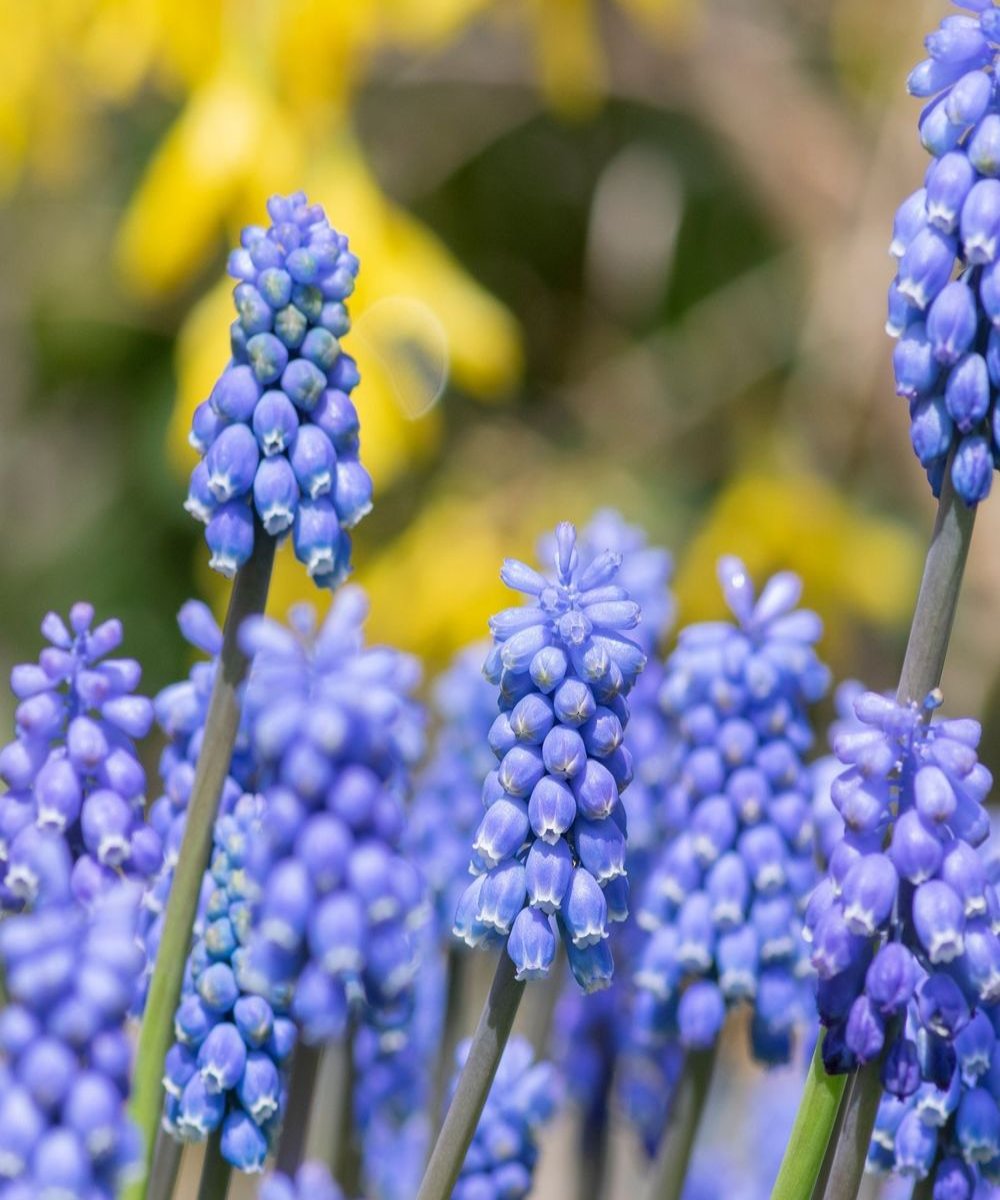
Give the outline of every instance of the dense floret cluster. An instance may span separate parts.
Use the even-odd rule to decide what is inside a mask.
[[[868,1168],[875,1173],[893,1173],[908,1179],[932,1179],[933,1195],[962,1200],[994,1193],[983,1185],[1000,1186],[1000,1056],[997,1052],[997,1027],[1000,1016],[996,1004],[978,1006],[973,1015],[963,1014],[949,1055],[939,1046],[928,1048],[916,1008],[907,1018],[904,1035],[924,1051],[920,1061],[921,1079],[915,1090],[903,1098],[888,1092],[881,1100],[868,1157]]]
[[[246,973],[247,948],[259,892],[247,868],[251,844],[262,836],[265,807],[260,796],[243,795],[230,814],[221,816],[215,825],[212,862],[204,880],[194,946],[188,960],[181,998],[174,1023],[176,1041],[166,1056],[164,1087],[167,1093],[164,1123],[170,1134],[183,1141],[200,1141],[219,1128],[221,1154],[234,1166],[245,1172],[261,1171],[282,1113],[285,1066],[295,1043],[295,1026],[288,1016],[288,995],[260,996],[249,989]]]
[[[1000,46],[1000,12],[990,0],[955,0],[967,12],[945,18],[925,42],[929,56],[912,71],[907,84],[912,95],[928,99],[920,119],[920,138],[933,159],[923,186],[905,200],[896,215],[890,252],[898,259],[898,271],[890,290],[888,331],[899,338],[894,357],[897,392],[910,402],[912,443],[937,495],[950,458],[953,487],[967,504],[976,504],[989,493],[1000,441],[996,396],[1000,383],[1000,101],[996,91],[995,67]]]
[[[361,1009],[365,1020],[382,1027],[404,1024],[410,1011],[416,959],[413,929],[423,921],[426,903],[419,874],[398,850],[404,826],[402,795],[410,766],[423,748],[422,717],[411,696],[420,676],[416,662],[388,648],[364,648],[361,627],[368,605],[360,589],[344,589],[317,630],[311,607],[293,608],[289,629],[268,618],[251,618],[240,631],[244,649],[255,658],[246,694],[246,714],[266,805],[265,836],[255,842],[253,871],[261,886],[260,916],[251,943],[251,968],[263,989],[294,989],[292,1012],[307,1042],[320,1041],[343,1034],[351,1009]]]
[[[531,1045],[525,1038],[513,1037],[506,1047],[452,1196],[453,1200],[519,1200],[529,1194],[538,1153],[538,1136],[541,1126],[555,1113],[560,1097],[559,1081],[551,1065],[545,1062],[534,1063]],[[458,1067],[462,1066],[468,1051],[468,1042],[458,1049]]]
[[[500,765],[486,776],[482,795],[487,809],[473,841],[473,880],[461,899],[455,920],[455,932],[473,946],[502,938],[520,979],[545,977],[555,957],[558,926],[577,982],[587,991],[608,985],[614,971],[607,939],[609,922],[624,920],[628,913],[625,865],[625,816],[619,795],[632,777],[631,755],[621,744],[629,713],[625,699],[646,659],[640,647],[624,635],[639,622],[639,608],[614,581],[621,559],[609,551],[581,567],[573,525],[564,522],[556,530],[555,579],[551,581],[520,561],[506,559],[500,575],[508,586],[529,596],[529,603],[497,613],[490,621],[494,642],[483,670],[500,691],[499,712],[488,739]]]
[[[271,227],[247,226],[229,261],[229,273],[239,281],[233,293],[238,315],[231,328],[232,360],[193,417],[191,442],[203,457],[192,474],[186,509],[205,523],[212,567],[230,577],[251,556],[256,526],[275,538],[291,533],[295,553],[317,585],[335,587],[350,570],[351,541],[348,532],[371,508],[371,481],[359,461],[358,416],[349,395],[360,379],[354,358],[342,352],[339,341],[351,327],[344,302],[354,289],[358,260],[348,249],[347,239],[331,227],[320,205],[309,205],[301,192],[267,201]]]
[[[989,820],[983,804],[992,782],[989,771],[977,759],[980,725],[969,719],[929,721],[941,698],[934,692],[923,705],[903,704],[866,692],[854,702],[861,729],[848,729],[835,739],[835,752],[846,769],[834,782],[830,794],[844,822],[843,838],[832,849],[827,876],[811,898],[807,915],[813,963],[819,977],[818,1009],[826,1030],[822,1049],[828,1070],[836,1072],[882,1057],[882,1081],[888,1093],[905,1100],[925,1085],[959,1089],[955,1054],[966,1027],[985,1029],[989,1022],[976,1014],[1000,1001],[1000,941],[996,938],[1000,901],[976,849],[989,834]]]
[[[104,892],[87,913],[77,904],[54,905],[41,911],[11,916],[0,925],[0,948],[10,1000],[0,1015],[0,1190],[6,1200],[37,1200],[41,1197],[85,1197],[89,1200],[112,1200],[141,1157],[137,1133],[125,1114],[132,1051],[124,1027],[144,958],[135,936],[138,885],[126,882]]]
[[[675,830],[652,871],[638,919],[650,933],[635,976],[640,995],[634,1020],[638,1035],[653,1043],[677,1035],[685,1047],[704,1049],[714,1044],[728,1007],[744,1002],[753,1004],[751,1035],[755,1056],[767,1062],[788,1060],[793,1027],[812,1007],[802,935],[801,906],[817,880],[813,856],[810,774],[802,759],[814,740],[807,708],[827,690],[828,673],[813,649],[822,629],[816,614],[796,609],[802,585],[791,573],[776,574],[757,597],[742,562],[725,557],[718,568],[723,591],[736,623],[714,622],[687,627],[668,661],[660,698],[683,749],[665,798],[667,821]]]
[[[5,865],[0,900],[6,909],[66,901],[72,892],[86,899],[125,875],[146,879],[159,868],[163,856],[160,838],[143,820],[146,777],[133,740],[147,735],[154,719],[151,700],[134,693],[141,679],[141,667],[134,659],[110,657],[123,642],[122,623],[114,618],[94,626],[94,608],[80,602],[71,608],[67,625],[56,613],[48,613],[40,628],[48,643],[37,663],[14,666],[10,684],[17,699],[15,739],[0,751],[0,777],[9,788],[0,798],[0,857]]]

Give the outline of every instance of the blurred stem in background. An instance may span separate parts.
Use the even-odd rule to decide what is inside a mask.
[[[672,1099],[670,1119],[662,1139],[645,1191],[645,1200],[680,1200],[699,1128],[709,1094],[718,1048],[718,1040],[708,1051],[689,1051]]]
[[[174,1017],[180,994],[204,874],[207,867],[222,788],[230,767],[240,716],[238,693],[249,663],[238,645],[238,630],[246,618],[265,611],[276,543],[257,522],[252,556],[236,574],[223,633],[223,644],[216,673],[188,809],[184,835],[169,896],[164,926],[152,975],[137,1047],[131,1111],[144,1142],[145,1168],[149,1170],[162,1113],[164,1060],[174,1032]],[[147,1197],[148,1176],[125,1193],[133,1200]]]
[[[897,690],[897,702],[920,704],[940,683],[977,511],[958,500],[952,485],[949,458]],[[802,1200],[814,1187],[841,1105],[831,1105],[829,1091],[813,1082],[817,1070],[821,1068],[821,1041],[817,1046],[809,1079],[771,1200]],[[834,1150],[825,1200],[856,1200],[881,1094],[879,1059],[850,1074],[839,1135]],[[816,1170],[810,1179],[803,1172],[804,1162]]]
[[[309,1127],[310,1113],[320,1065],[321,1051],[319,1047],[307,1045],[300,1040],[295,1049],[290,1072],[287,1101],[277,1149],[275,1167],[277,1171],[292,1177],[303,1160]]]

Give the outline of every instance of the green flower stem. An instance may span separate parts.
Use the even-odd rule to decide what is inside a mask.
[[[644,1190],[645,1200],[679,1200],[682,1193],[692,1152],[708,1096],[718,1049],[717,1043],[710,1050],[689,1052],[674,1092],[669,1123],[664,1134]]]
[[[837,1117],[823,1157],[822,1164],[811,1194],[811,1200],[823,1200],[830,1176],[834,1155],[842,1128],[849,1090],[849,1083],[845,1075],[844,1079],[844,1086],[840,1094],[838,1104]]]
[[[831,1132],[836,1121],[846,1083],[847,1076],[831,1076],[826,1073],[822,1060],[822,1037],[822,1030],[809,1069],[797,1115],[770,1200],[805,1200],[812,1195],[822,1166]]]
[[[276,1154],[275,1169],[290,1176],[294,1175],[303,1160],[320,1061],[320,1049],[301,1042],[295,1048],[290,1074],[288,1096]]]
[[[265,610],[276,542],[257,523],[253,555],[236,575],[225,623],[222,649],[205,724],[203,744],[196,768],[183,839],[166,910],[165,923],[153,971],[137,1048],[135,1074],[130,1112],[144,1139],[147,1171],[161,1117],[163,1095],[162,1082],[164,1060],[173,1037],[173,1020],[180,993],[204,872],[208,864],[221,792],[230,764],[239,722],[238,688],[245,676],[248,662],[237,644],[238,630],[244,619]],[[125,1193],[130,1200],[145,1200],[147,1193],[144,1181]]]
[[[940,683],[975,520],[975,509],[970,509],[956,496],[951,481],[951,463],[949,459],[901,672],[897,698],[900,702],[921,701]],[[878,1062],[854,1073],[832,1162],[825,1200],[856,1200],[881,1093]],[[795,1188],[797,1156],[814,1165],[817,1174],[837,1116],[837,1106],[824,1102],[820,1089],[807,1085],[771,1200],[801,1200],[811,1191],[816,1175],[811,1175],[805,1188]],[[815,1056],[809,1079],[822,1065]]]
[[[207,1143],[197,1200],[225,1200],[228,1193],[232,1170],[230,1165],[221,1154],[220,1142],[221,1134],[218,1129],[212,1133]]]
[[[180,1166],[183,1148],[182,1144],[169,1134],[162,1125],[157,1131],[147,1187],[148,1200],[169,1200],[173,1195]]]
[[[505,950],[501,954],[491,988],[472,1041],[468,1056],[430,1158],[416,1200],[450,1200],[468,1149],[471,1143],[513,1024],[525,987],[525,983],[516,979],[514,966]]]

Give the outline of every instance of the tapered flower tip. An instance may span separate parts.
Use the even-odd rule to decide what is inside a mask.
[[[734,556],[723,556],[718,562],[717,573],[727,605],[742,625],[748,623],[752,616],[755,594],[752,580],[742,560]]]

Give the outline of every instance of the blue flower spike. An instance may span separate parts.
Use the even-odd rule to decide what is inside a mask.
[[[649,933],[634,975],[641,998],[632,1026],[637,1043],[653,1050],[677,1037],[686,1049],[705,1050],[713,1046],[728,1008],[749,1002],[754,1010],[749,1032],[755,1056],[765,1062],[786,1062],[791,1052],[793,1029],[805,1020],[812,1006],[800,910],[817,879],[813,856],[812,779],[804,758],[813,741],[809,707],[826,693],[829,675],[813,649],[822,629],[817,615],[797,607],[802,585],[792,573],[777,573],[757,595],[743,563],[727,557],[718,564],[722,589],[735,621],[698,624],[681,631],[676,649],[667,661],[659,700],[679,745],[665,794],[666,820],[673,830],[651,870],[639,912],[639,923]]]
[[[898,340],[894,354],[896,390],[909,404],[913,448],[938,496],[950,455],[952,484],[963,501],[971,507],[987,497],[1000,448],[1000,426],[996,403],[1000,380],[1000,133],[1000,104],[994,82],[1000,38],[996,7],[985,0],[955,0],[964,13],[945,17],[939,29],[924,40],[929,55],[908,76],[909,93],[927,102],[920,119],[920,140],[933,159],[922,186],[906,199],[896,213],[890,250],[898,269],[890,289],[887,331]]]
[[[0,905],[9,910],[65,903],[71,896],[86,902],[124,877],[147,880],[159,870],[163,859],[163,841],[144,819],[146,775],[135,743],[147,735],[154,720],[151,700],[135,692],[141,677],[141,666],[133,659],[114,656],[124,638],[121,622],[113,618],[96,624],[93,605],[77,602],[65,620],[50,612],[40,626],[48,643],[35,663],[14,666],[10,683],[18,702],[15,714],[15,739],[0,751],[0,778],[8,788],[0,798]]]
[[[191,478],[186,510],[205,524],[212,568],[231,578],[250,557],[258,528],[276,539],[291,536],[295,554],[318,586],[335,587],[350,573],[351,544],[349,531],[371,509],[372,483],[358,460],[358,417],[350,396],[360,379],[354,359],[340,348],[351,324],[345,302],[353,290],[359,265],[344,236],[331,227],[320,205],[310,205],[302,192],[268,200],[269,227],[247,226],[229,261],[237,316],[231,327],[231,360],[208,397],[194,413],[190,441],[202,457]]]
[[[823,1046],[826,1069],[835,1074],[880,1058],[884,1091],[869,1155],[869,1169],[931,1180],[935,1196],[971,1195],[980,1181],[1000,1181],[1000,1083],[993,1083],[997,1026],[1000,1022],[1000,949],[996,870],[981,854],[990,826],[983,804],[993,779],[977,758],[980,724],[970,719],[931,719],[941,703],[940,692],[931,693],[922,705],[904,705],[871,692],[855,692],[853,722],[843,721],[833,743],[842,772],[826,785],[840,821],[840,838],[829,838],[827,879],[811,900],[806,920],[818,982],[819,1013],[826,1030]]]
[[[607,941],[609,923],[623,919],[628,911],[617,888],[609,905],[606,889],[624,877],[625,818],[620,796],[632,777],[632,758],[622,741],[629,714],[626,698],[645,662],[645,652],[626,634],[639,623],[639,607],[615,581],[622,556],[605,551],[581,565],[574,526],[563,522],[555,532],[554,578],[550,579],[518,560],[506,560],[500,574],[506,585],[526,595],[526,604],[502,611],[490,620],[493,642],[483,671],[499,691],[499,710],[488,739],[499,766],[487,774],[483,787],[484,813],[473,842],[472,880],[459,902],[454,931],[471,946],[503,941],[520,980],[546,976],[561,936],[575,979],[586,992],[609,985],[614,967]]]
[[[420,676],[414,659],[383,647],[365,647],[361,629],[368,603],[359,588],[343,588],[320,626],[308,605],[292,609],[290,629],[268,618],[253,618],[241,628],[241,643],[254,660],[244,702],[250,741],[260,769],[258,784],[266,806],[262,834],[248,849],[247,871],[260,888],[260,906],[241,965],[250,984],[266,996],[276,993],[291,996],[291,1011],[306,1042],[313,1044],[343,1035],[353,1015],[384,1030],[404,1025],[410,1012],[417,962],[415,932],[427,915],[422,879],[399,850],[404,828],[403,793],[423,743],[422,712],[411,697]]]

